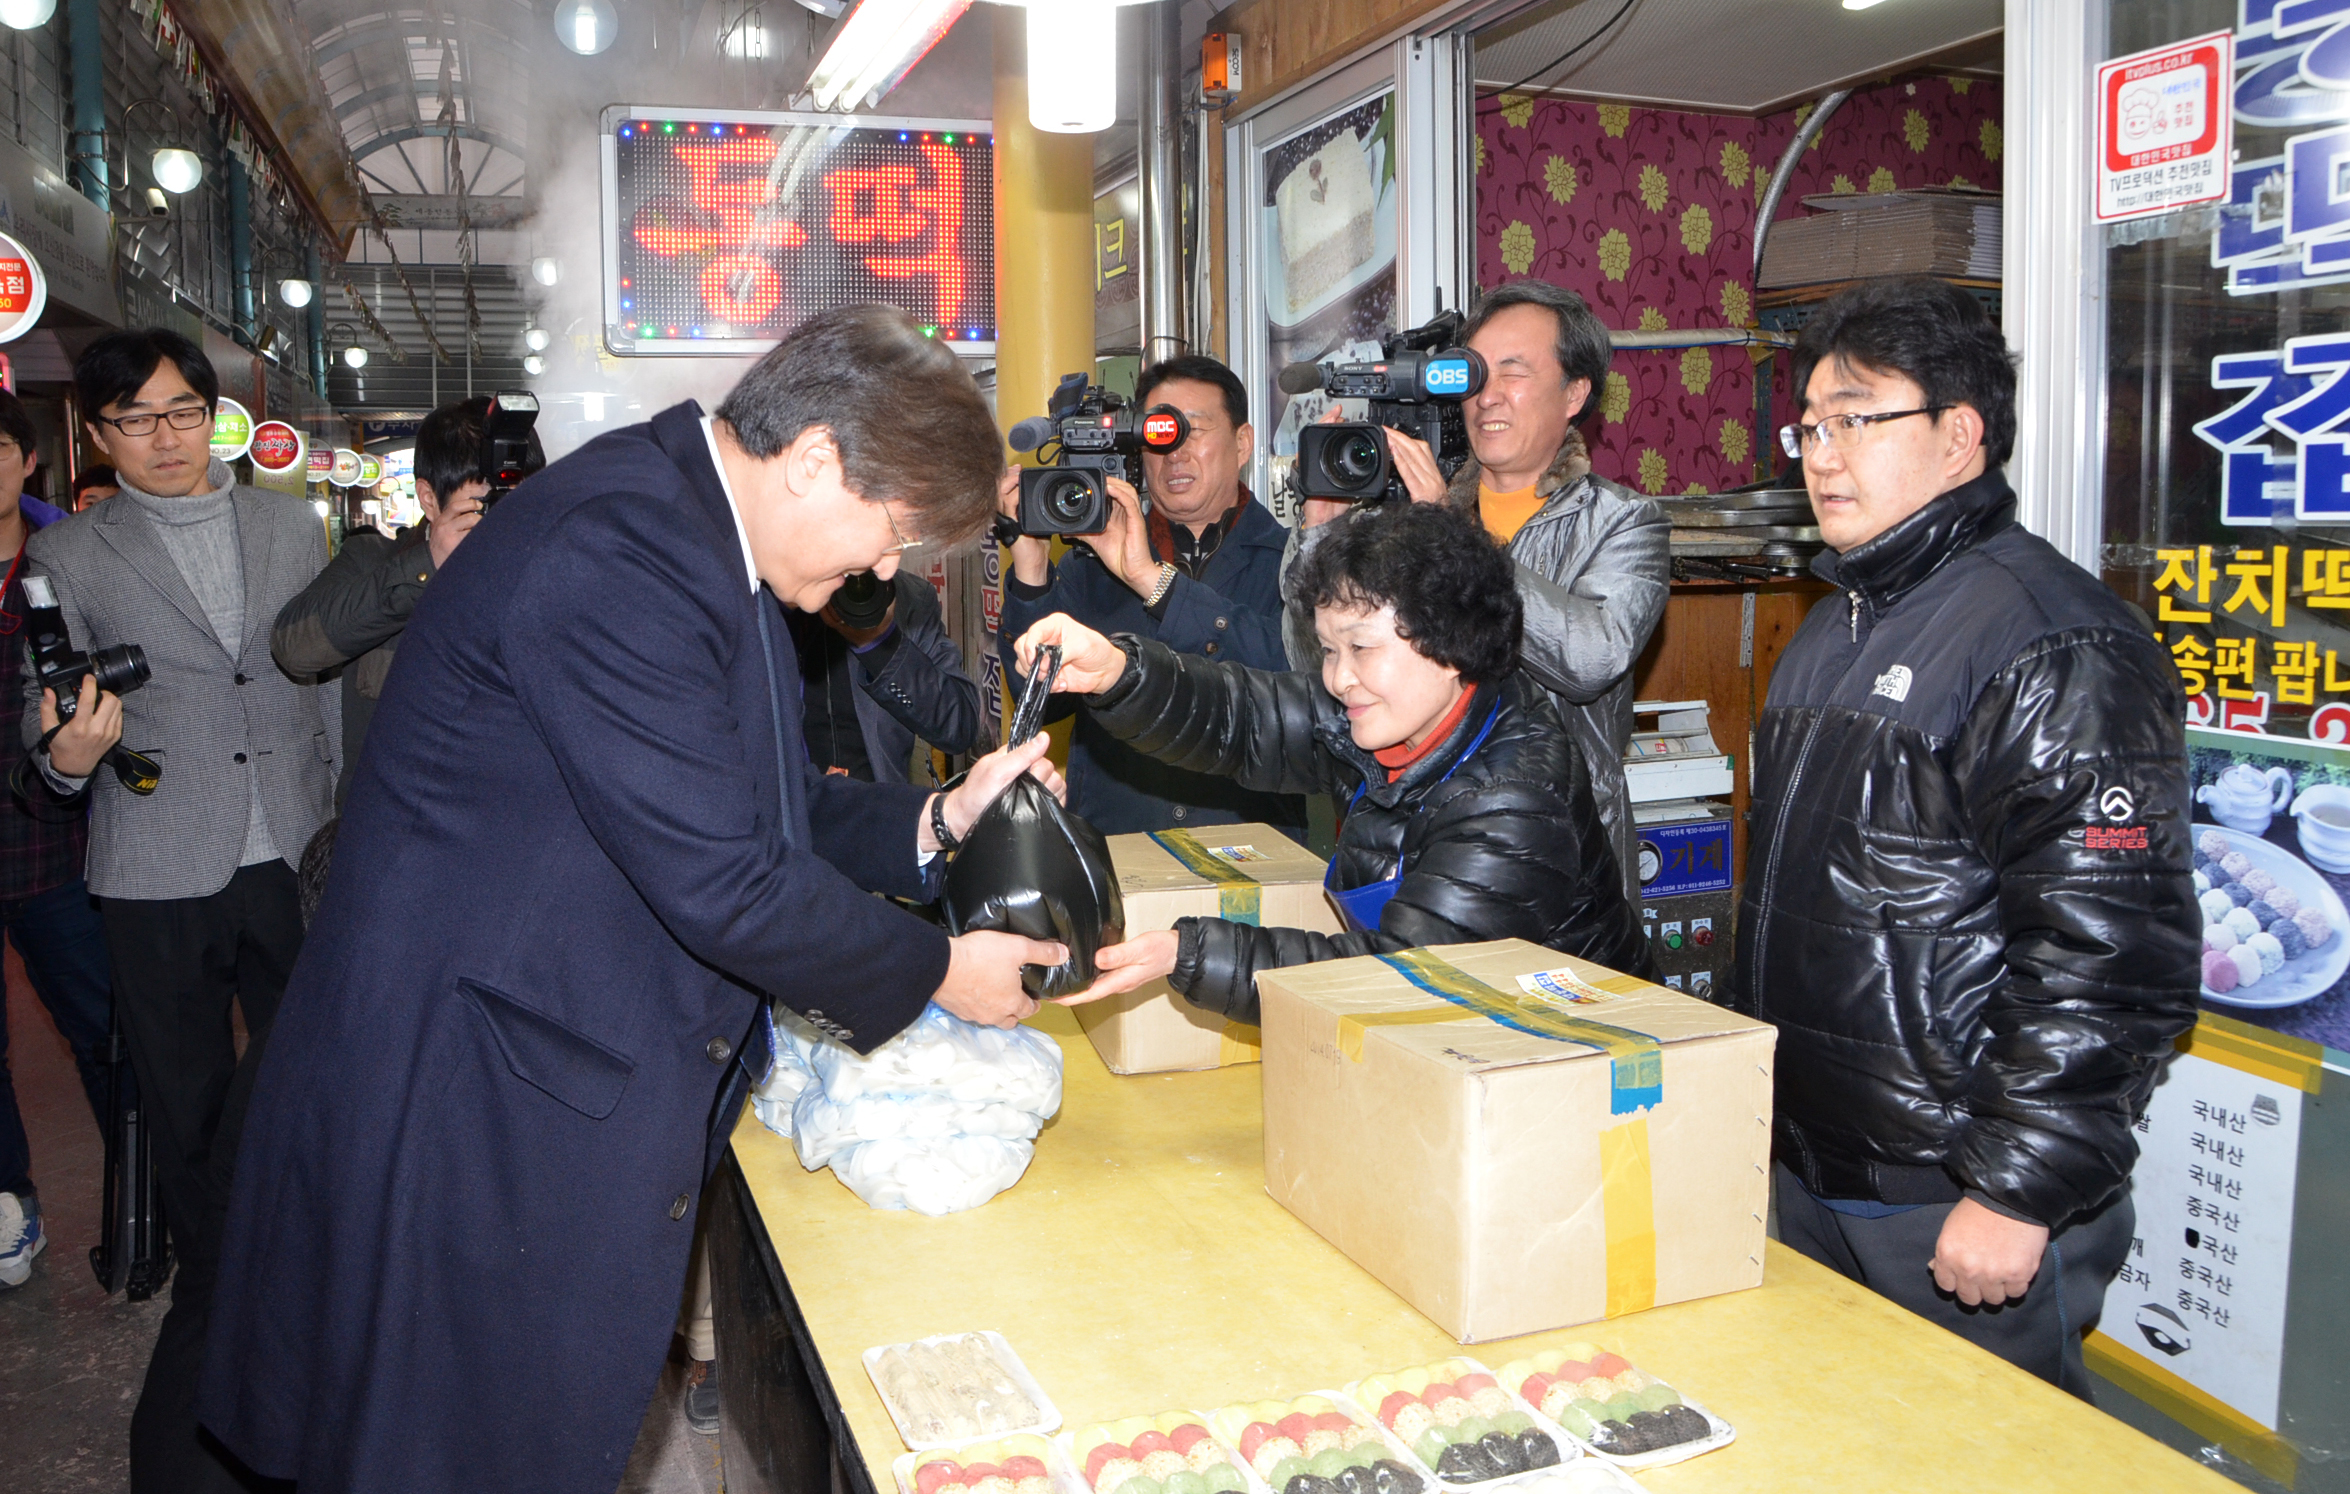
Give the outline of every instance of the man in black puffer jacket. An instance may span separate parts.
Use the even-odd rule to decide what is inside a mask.
[[[1787,429],[1830,550],[1814,568],[1840,591],[1815,607],[1776,668],[1757,735],[1751,862],[1739,921],[1738,1006],[1779,1026],[1775,1144],[1780,1228],[1786,1242],[2033,1373],[2087,1396],[2080,1344],[2132,1242],[2133,1126],[2195,1007],[2199,927],[2191,881],[2182,689],[2143,617],[2021,525],[2001,468],[2015,440],[2013,363],[1997,330],[1969,294],[1937,281],[1874,282],[1829,301],[1805,328],[1794,371],[1806,422]]]
[[[1348,920],[1348,931],[1333,935],[1196,917],[1099,952],[1103,977],[1078,1000],[1115,994],[1163,976],[1191,1003],[1246,1023],[1258,1021],[1257,970],[1432,945],[1518,937],[1622,971],[1649,974],[1648,949],[1626,900],[1585,761],[1545,692],[1518,674],[1522,611],[1511,562],[1469,515],[1400,502],[1342,519],[1300,566],[1294,585],[1312,603],[1325,657],[1321,674],[1267,672],[1184,654],[1126,633],[1111,641],[1062,614],[1043,619],[1016,643],[1024,665],[1048,642],[1063,646],[1062,688],[1087,692],[1091,717],[1115,737],[1162,761],[1271,793],[1334,793],[1346,812],[1327,884]]]

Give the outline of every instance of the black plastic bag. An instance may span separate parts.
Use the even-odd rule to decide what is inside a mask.
[[[950,933],[976,930],[1002,931],[1065,944],[1071,959],[1057,966],[1030,965],[1023,968],[1023,988],[1040,1000],[1072,994],[1088,987],[1096,978],[1095,952],[1123,938],[1123,904],[1105,837],[1083,818],[1065,808],[1033,776],[1023,775],[979,816],[965,836],[946,873],[942,907]],[[1058,648],[1047,648],[1016,709],[1008,742],[1021,743],[1037,729],[1060,661]]]

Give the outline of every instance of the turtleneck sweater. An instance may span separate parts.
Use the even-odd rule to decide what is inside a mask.
[[[234,476],[226,464],[214,458],[208,467],[205,487],[179,498],[153,496],[124,480],[118,496],[133,502],[173,561],[209,621],[216,637],[232,660],[240,657],[244,640],[244,579],[234,499]],[[241,866],[280,859],[264,811],[257,756],[249,764],[249,819]]]

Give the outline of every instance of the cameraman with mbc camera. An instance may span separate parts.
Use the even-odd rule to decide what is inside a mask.
[[[433,409],[419,427],[414,456],[415,485],[425,521],[388,536],[370,527],[351,531],[327,568],[277,613],[271,635],[271,652],[281,669],[298,681],[317,682],[342,667],[342,771],[335,788],[338,805],[346,794],[372,714],[393,661],[398,640],[426,586],[480,519],[489,484],[483,467],[484,421],[491,399],[485,395]]]
[[[1144,451],[1141,459],[1152,506],[1146,515],[1134,487],[1114,478],[1107,484],[1113,503],[1107,527],[1052,564],[1047,539],[1024,536],[1012,545],[998,638],[1007,676],[1018,676],[1012,642],[1045,616],[1064,612],[1103,635],[1130,633],[1187,653],[1259,669],[1286,670],[1279,579],[1287,532],[1241,482],[1255,449],[1245,390],[1230,368],[1195,354],[1154,363],[1139,378],[1133,407],[1172,404],[1189,424],[1189,435],[1171,452]],[[1055,699],[1056,716],[1078,713],[1069,759],[1069,807],[1108,835],[1247,821],[1269,823],[1303,843],[1307,817],[1303,798],[1243,790],[1227,779],[1167,766],[1110,736],[1072,696]],[[1002,501],[1007,515],[1017,514],[1018,490],[1007,487]]]
[[[179,1268],[131,1427],[131,1484],[143,1489],[235,1487],[211,1444],[199,1438],[194,1400],[243,1110],[303,939],[293,861],[331,812],[340,721],[335,693],[292,683],[268,658],[267,623],[326,563],[325,527],[303,499],[239,484],[209,450],[219,379],[200,349],[177,332],[149,328],[101,336],[76,361],[75,387],[89,437],[119,471],[119,496],[35,533],[25,551],[33,574],[46,579],[75,650],[137,646],[146,670],[115,678],[117,690],[82,689],[61,726],[58,694],[27,678],[24,737],[38,767],[59,791],[92,793],[87,883],[98,900],[111,959],[116,1013],[138,1086]],[[160,763],[160,778],[135,776],[117,740]],[[248,1043],[241,1060],[232,1040],[231,1001],[241,1010]]]
[[[1443,503],[1476,513],[1514,560],[1525,613],[1522,669],[1549,692],[1588,763],[1594,794],[1611,836],[1628,897],[1637,902],[1639,883],[1623,757],[1633,726],[1631,669],[1661,617],[1669,589],[1668,522],[1656,505],[1593,471],[1580,429],[1613,359],[1610,335],[1579,295],[1541,281],[1520,280],[1488,292],[1478,301],[1464,329],[1463,345],[1483,358],[1488,376],[1464,408],[1471,456],[1448,480],[1426,443],[1398,430],[1385,433],[1395,470],[1414,503]],[[1314,528],[1348,511],[1346,502],[1308,498],[1301,509],[1301,553],[1316,543]]]

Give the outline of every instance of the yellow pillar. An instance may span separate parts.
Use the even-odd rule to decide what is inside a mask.
[[[1036,131],[1028,116],[1026,9],[995,5],[993,104],[997,305],[996,407],[1000,431],[1027,417],[1045,415],[1047,399],[1063,375],[1095,370],[1094,299],[1093,136]],[[1070,722],[1053,726],[1054,760],[1066,767]],[[1016,681],[1007,678],[1003,701],[1007,723],[1018,693]]]
[[[1047,398],[1063,374],[1094,370],[1093,136],[1039,132],[1029,122],[1026,56],[1026,10],[1016,6],[995,6],[993,98],[997,304],[996,402],[1000,430],[1045,411]]]

